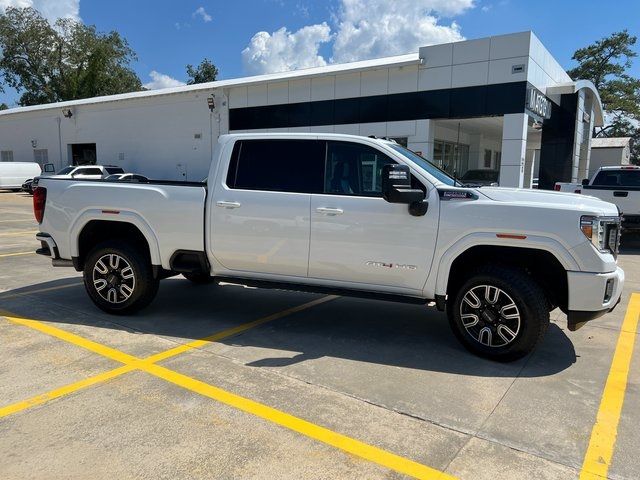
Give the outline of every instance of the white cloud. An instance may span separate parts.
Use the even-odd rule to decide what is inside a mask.
[[[185,85],[185,83],[170,76],[153,70],[149,74],[151,81],[143,85],[143,87],[150,90],[175,87]]]
[[[52,22],[59,18],[71,18],[75,20],[80,20],[79,13],[79,6],[80,0],[0,0],[0,11],[4,11],[9,6],[20,8],[32,7],[39,11],[45,18]]]
[[[195,18],[196,16],[200,16],[205,23],[207,22],[211,22],[213,18],[212,17],[212,16],[207,13],[204,7],[200,6],[193,12],[192,16]]]
[[[455,41],[463,39],[459,25],[453,21],[450,25],[439,24],[439,16],[456,15],[462,13],[473,6],[473,0],[397,0],[390,2],[383,0],[342,0],[342,5],[338,15],[338,30],[333,48],[333,62],[346,62],[392,55],[416,52],[420,46]]]
[[[459,25],[454,21],[450,23],[440,23],[442,18],[461,14],[474,7],[474,0],[371,0],[342,0],[334,18],[336,26],[335,32],[325,23],[306,26],[292,33],[284,27],[271,34],[264,32],[257,32],[242,53],[244,68],[249,73],[268,73],[308,67],[325,65],[329,62],[347,62],[392,55],[416,52],[420,46],[456,41],[464,39]],[[320,55],[321,45],[333,40],[332,54],[329,60]]]
[[[242,52],[243,63],[246,71],[252,74],[270,73],[326,65],[326,60],[319,53],[320,45],[331,40],[330,27],[325,23],[313,25],[306,26],[293,33],[289,31],[284,27],[270,34],[264,31],[256,33],[252,38],[249,44]]]

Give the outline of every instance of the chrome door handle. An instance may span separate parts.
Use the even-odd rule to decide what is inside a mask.
[[[320,207],[316,208],[316,212],[322,214],[331,216],[340,215],[344,213],[345,212],[341,209],[339,208]]]
[[[239,208],[241,205],[241,203],[233,201],[217,201],[216,204],[219,207],[223,208],[232,209]]]

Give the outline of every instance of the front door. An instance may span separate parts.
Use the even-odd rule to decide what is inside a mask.
[[[387,203],[381,196],[381,174],[383,165],[395,162],[383,153],[367,145],[347,142],[328,142],[324,193],[311,195],[311,233],[309,267],[309,277],[349,282],[351,287],[370,289],[381,286],[387,291],[389,286],[399,293],[418,293],[422,290],[430,269],[436,242],[438,215],[437,192],[432,188],[429,210],[426,215],[419,217],[410,216],[407,205]],[[416,187],[425,187],[417,183]]]
[[[310,220],[309,216],[311,192],[322,192],[324,157],[324,144],[315,140],[270,139],[266,140],[242,140],[235,143],[228,172],[222,172],[223,177],[216,186],[211,204],[211,234],[214,257],[226,268],[232,271],[306,277],[308,269]]]

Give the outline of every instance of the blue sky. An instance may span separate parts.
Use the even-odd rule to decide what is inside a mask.
[[[139,56],[134,68],[144,83],[152,87],[168,86],[185,80],[185,64],[197,64],[204,57],[210,58],[218,67],[222,78],[232,78],[249,74],[312,66],[335,61],[346,61],[415,51],[419,45],[463,38],[473,38],[532,29],[556,58],[567,68],[572,67],[571,56],[574,50],[610,33],[626,28],[640,37],[640,0],[617,0],[609,4],[592,0],[539,0],[535,2],[520,0],[266,0],[237,1],[191,0],[176,1],[148,0],[0,0],[0,7],[27,1],[51,18],[62,15],[75,17],[104,31],[117,30],[127,39]],[[13,105],[16,98],[15,92],[0,93],[0,100]],[[640,59],[636,59],[632,74],[640,77]]]

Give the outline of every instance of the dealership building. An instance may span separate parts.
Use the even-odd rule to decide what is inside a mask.
[[[158,179],[200,180],[207,175],[216,138],[221,134],[239,132],[331,132],[392,138],[460,177],[472,169],[497,170],[501,186],[530,187],[534,178],[539,178],[540,188],[551,188],[555,181],[577,181],[588,176],[592,128],[603,123],[603,109],[598,93],[591,82],[571,78],[531,31],[423,47],[411,54],[231,80],[12,109],[0,112],[0,160],[50,162],[61,168],[69,164],[90,163],[111,164]]]

